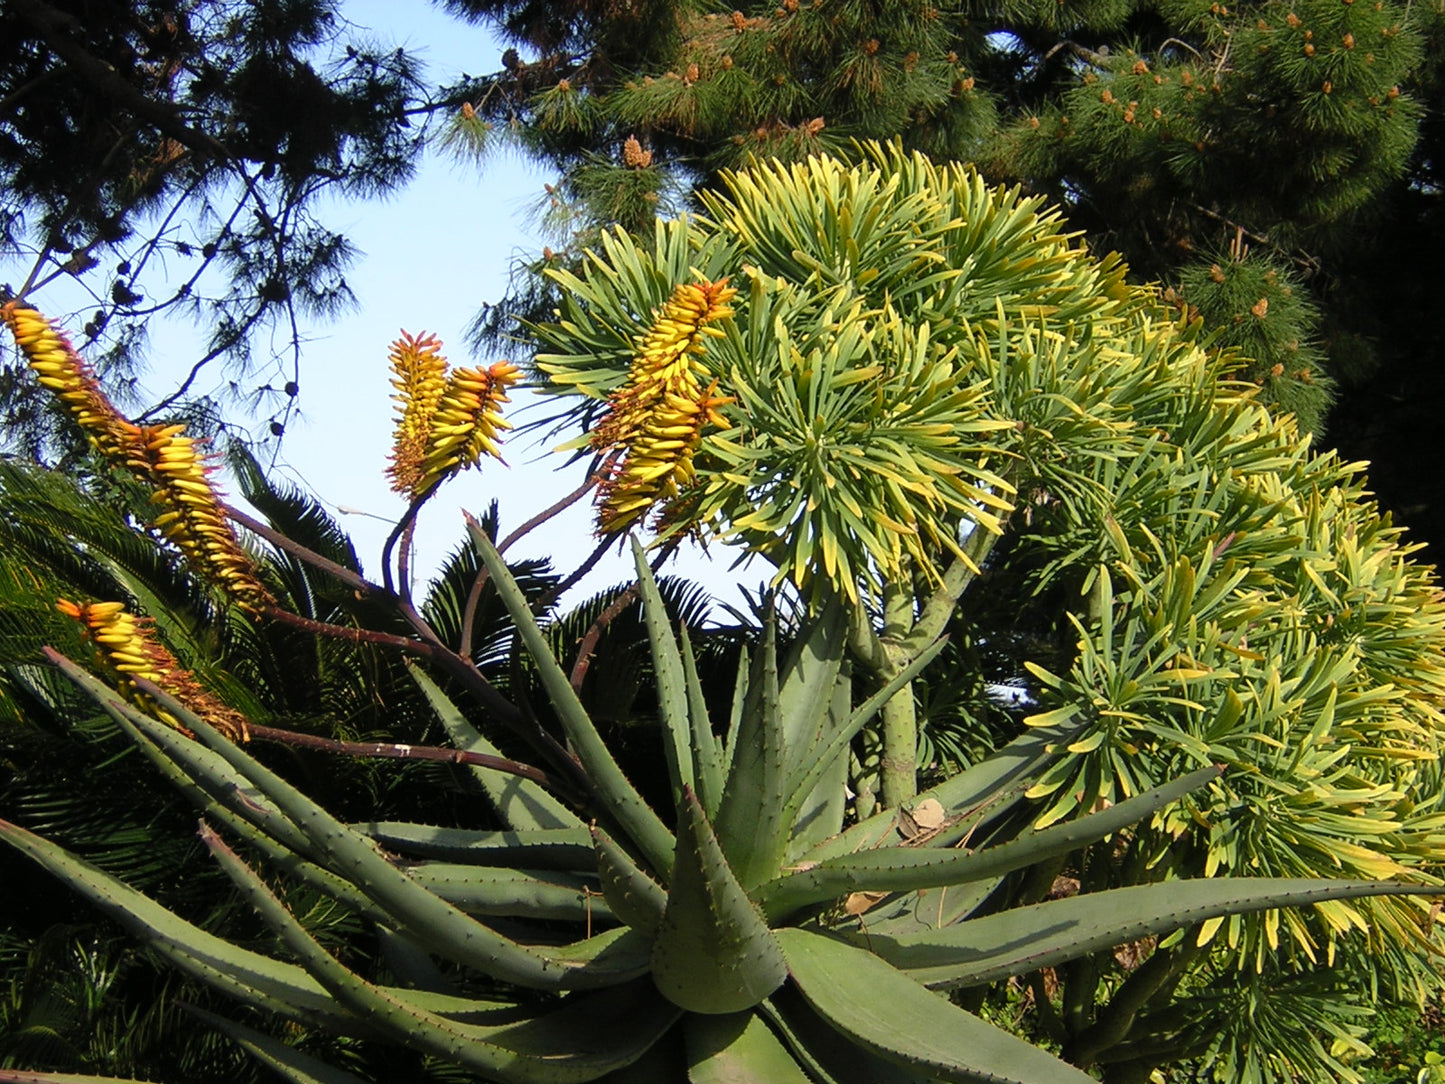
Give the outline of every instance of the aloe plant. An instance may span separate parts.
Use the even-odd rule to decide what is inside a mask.
[[[992,757],[924,794],[908,817],[889,812],[845,827],[842,779],[851,740],[895,689],[853,707],[842,607],[810,617],[782,658],[771,626],[738,686],[727,740],[718,739],[683,632],[673,632],[641,551],[638,562],[675,808],[662,818],[642,800],[603,742],[496,549],[478,529],[474,538],[575,753],[588,821],[531,779],[475,768],[507,827],[490,833],[402,823],[343,824],[156,685],[139,685],[198,740],[141,711],[62,656],[53,660],[94,697],[203,812],[202,840],[287,949],[288,960],[231,945],[39,837],[6,823],[0,835],[96,903],[180,969],[255,1007],[313,1027],[402,1044],[497,1081],[575,1081],[614,1078],[667,1079],[674,1070],[692,1080],[1089,1080],[1087,1074],[938,996],[1147,936],[1194,927],[1218,915],[1388,892],[1436,891],[1386,882],[1264,879],[1173,881],[995,911],[989,901],[1010,874],[1126,830],[1216,779],[1213,766],[1106,809],[1037,831],[1030,828],[1023,793],[1058,756],[1064,732],[1032,729]],[[354,909],[412,963],[408,985],[386,985],[351,970],[309,935],[259,870],[233,844]],[[460,748],[491,749],[437,684],[417,669],[415,677]],[[334,1069],[319,1077],[300,1053],[225,1025],[290,1079],[350,1079]]]

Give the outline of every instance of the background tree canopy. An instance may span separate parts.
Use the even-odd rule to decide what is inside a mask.
[[[992,180],[1019,184],[1060,204],[1097,254],[1119,250],[1139,278],[1163,281],[1174,304],[1251,358],[1242,375],[1260,385],[1263,398],[1298,413],[1303,429],[1377,464],[1373,479],[1390,505],[1427,538],[1442,538],[1439,492],[1416,472],[1419,462],[1439,458],[1427,420],[1443,405],[1437,331],[1418,319],[1438,281],[1438,185],[1441,9],[1376,0],[1305,0],[1239,4],[1102,2],[950,4],[787,1],[739,7],[662,2],[617,6],[450,0],[448,10],[496,25],[516,45],[504,71],[476,83],[452,134],[476,150],[501,137],[558,166],[557,218],[575,228],[613,221],[637,230],[662,200],[716,183],[717,171],[760,155],[794,159],[824,147],[845,154],[853,137],[898,138],[940,160],[971,161]],[[508,329],[513,312],[499,306],[479,326],[484,339]]]
[[[260,332],[286,326],[294,350],[297,314],[333,314],[350,299],[344,272],[353,254],[347,239],[317,219],[315,208],[325,194],[374,199],[408,179],[420,146],[408,114],[423,109],[417,63],[403,51],[377,45],[343,22],[337,3],[282,0],[258,3],[59,3],[19,0],[0,13],[0,175],[0,246],[33,259],[26,281],[8,284],[17,294],[42,294],[45,283],[66,274],[80,280],[97,300],[90,320],[76,332],[95,365],[119,386],[136,371],[146,320],[165,309],[189,310],[208,331],[208,348],[195,371],[216,358],[236,362],[243,377],[254,371],[248,355]],[[8,370],[3,392],[9,442],[34,453],[54,430]],[[297,389],[293,375],[262,407],[279,423]],[[186,382],[159,409],[194,408]]]

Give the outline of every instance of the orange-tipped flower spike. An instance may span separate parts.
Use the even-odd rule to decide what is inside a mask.
[[[507,389],[521,378],[519,369],[504,361],[485,368],[461,368],[449,373],[439,340],[428,332],[416,337],[404,331],[390,351],[398,409],[389,474],[393,490],[415,499],[455,473],[476,464],[484,453],[500,460],[499,437],[510,425],[501,417],[501,405],[509,401]]]
[[[499,435],[512,426],[501,416],[501,405],[510,401],[506,390],[520,379],[520,370],[504,360],[486,368],[459,368],[448,379],[430,423],[417,493],[429,490],[446,478],[477,463],[484,454],[500,460]]]
[[[241,547],[209,479],[210,472],[193,439],[182,435],[183,426],[137,426],[122,416],[104,395],[89,369],[67,340],[41,314],[14,301],[0,307],[0,317],[9,328],[42,385],[52,390],[89,437],[95,448],[111,462],[125,466],[153,489],[152,501],[164,509],[152,523],[183,552],[196,572],[211,579],[249,612],[257,613],[273,600],[255,575],[250,558]]]
[[[693,398],[669,392],[630,446],[625,460],[602,486],[599,495],[599,530],[603,533],[615,533],[631,525],[655,506],[663,504],[662,515],[667,515],[666,503],[676,498],[694,479],[693,460],[705,427],[730,428],[718,409],[735,400],[718,396],[715,381],[709,389]]]
[[[222,588],[240,607],[254,614],[263,611],[274,599],[255,574],[252,561],[239,542],[210,479],[212,469],[193,438],[185,436],[181,425],[141,427],[140,453],[129,458],[130,465],[155,486],[151,501],[165,509],[153,524],[182,551],[194,569]]]
[[[189,736],[190,732],[172,715],[136,688],[135,679],[140,678],[159,686],[232,741],[247,740],[250,734],[244,716],[218,700],[195,679],[154,636],[153,621],[130,614],[120,602],[75,603],[61,598],[57,603],[57,610],[79,621],[87,638],[94,644],[103,667],[111,672],[122,695],[134,705]]]

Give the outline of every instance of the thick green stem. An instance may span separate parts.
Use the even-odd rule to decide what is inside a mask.
[[[855,658],[882,685],[896,677],[941,635],[964,592],[977,577],[978,571],[999,537],[977,528],[964,545],[965,558],[954,558],[930,595],[919,603],[912,576],[903,575],[883,589],[884,625],[881,634],[872,628],[862,607],[854,607],[854,618],[849,631],[849,647]],[[880,774],[881,805],[894,809],[916,796],[918,724],[911,682],[887,703],[881,713],[882,752]],[[854,788],[861,796],[868,787],[861,776],[854,776]],[[860,816],[865,805],[859,800]]]
[[[1063,1056],[1075,1064],[1082,1066],[1092,1064],[1109,1048],[1126,1040],[1139,1013],[1176,984],[1186,968],[1201,952],[1195,937],[1187,936],[1181,946],[1171,950],[1158,950],[1146,961],[1134,970],[1115,992],[1107,1005],[1098,1012],[1096,1021],[1089,1027],[1077,1032],[1071,1042],[1065,1045]]]
[[[965,558],[955,557],[943,575],[934,591],[923,604],[917,620],[909,632],[904,645],[911,657],[915,657],[942,634],[964,593],[980,574],[979,570],[1001,537],[977,527],[970,535],[962,547]]]
[[[914,798],[917,791],[917,751],[918,737],[916,708],[911,681],[886,703],[881,714],[883,743],[880,772],[882,802],[885,808],[897,808]],[[899,674],[909,661],[909,653],[903,642],[914,625],[914,597],[910,581],[886,585],[884,592],[884,628],[882,637],[888,669],[882,676],[887,681]]]

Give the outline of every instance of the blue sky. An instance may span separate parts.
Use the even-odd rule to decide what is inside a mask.
[[[323,213],[327,225],[345,234],[362,253],[347,276],[358,305],[337,318],[309,323],[301,373],[300,415],[289,420],[276,469],[320,498],[353,536],[369,576],[379,576],[380,545],[404,506],[383,478],[393,419],[386,351],[401,330],[436,333],[453,365],[472,363],[464,345],[464,329],[482,304],[502,298],[514,263],[543,246],[532,215],[550,176],[516,156],[500,153],[479,169],[430,152],[410,185],[384,202],[339,203]],[[422,511],[414,568],[422,579],[462,537],[461,509],[481,512],[493,498],[500,501],[504,533],[581,483],[583,468],[525,437],[512,439],[504,449],[509,468],[493,463],[458,476]],[[432,85],[498,69],[500,49],[487,31],[468,26],[417,0],[344,0],[342,16],[381,39],[407,48],[426,62],[425,80]],[[549,556],[566,571],[593,549],[590,508],[585,505],[558,519],[512,551],[518,556]],[[164,394],[189,367],[198,340],[188,327],[156,328],[149,391]],[[730,552],[714,563],[695,552],[682,555],[666,570],[706,581],[715,593],[733,598]],[[631,578],[631,558],[610,557],[570,598]],[[50,315],[85,307],[83,302],[48,288],[30,299]],[[510,410],[526,420],[526,395],[520,395]],[[0,263],[0,279],[19,280],[13,266]],[[749,573],[745,581],[754,587],[761,573]]]

